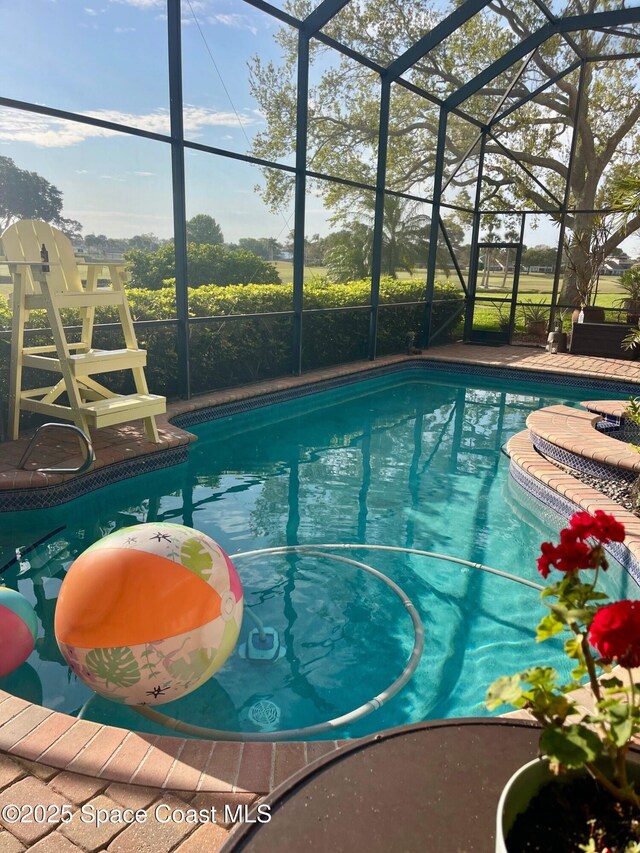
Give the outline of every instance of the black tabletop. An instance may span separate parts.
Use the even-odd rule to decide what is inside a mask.
[[[221,853],[301,853],[306,850],[321,853],[418,853],[493,853],[496,809],[502,788],[517,768],[536,757],[540,730],[536,725],[521,721],[498,719],[463,719],[432,722],[399,728],[350,744],[314,763],[288,780],[263,801],[270,806],[271,821],[242,824],[231,834]],[[260,815],[255,809],[249,819],[265,820],[265,808]]]

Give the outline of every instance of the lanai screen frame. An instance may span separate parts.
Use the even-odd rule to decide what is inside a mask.
[[[167,0],[167,39],[170,106],[170,135],[162,134],[0,95],[0,105],[108,129],[170,145],[171,149],[176,290],[176,320],[144,321],[138,325],[172,325],[177,332],[178,386],[181,397],[191,397],[189,327],[224,320],[291,316],[293,320],[291,373],[302,373],[305,216],[307,180],[317,178],[375,192],[370,303],[352,309],[369,311],[368,359],[375,360],[380,303],[379,299],[383,244],[384,202],[388,195],[403,195],[386,189],[386,173],[392,83],[403,87],[439,107],[439,125],[436,144],[433,198],[419,199],[431,205],[431,226],[425,286],[425,309],[421,343],[427,347],[441,330],[431,329],[438,242],[441,233],[459,274],[459,270],[440,215],[443,209],[456,207],[442,200],[447,121],[454,114],[477,127],[480,148],[475,206],[467,211],[473,216],[471,258],[477,258],[481,216],[485,213],[501,214],[509,211],[482,211],[480,204],[484,147],[494,125],[509,113],[536,97],[539,92],[574,70],[580,68],[580,92],[586,64],[640,56],[640,52],[613,56],[584,56],[569,33],[640,22],[640,6],[558,18],[542,0],[532,0],[547,22],[462,86],[442,100],[400,76],[474,16],[490,5],[491,0],[467,0],[386,67],[321,31],[351,0],[324,0],[302,21],[263,0],[242,0],[298,31],[297,77],[297,111],[295,165],[291,166],[186,140],[184,136],[181,28],[181,0]],[[185,150],[199,151],[290,173],[294,177],[295,187],[292,310],[275,314],[241,315],[189,318],[188,296],[185,165]],[[381,85],[376,181],[374,185],[363,184],[307,169],[310,44],[314,38],[378,74]],[[556,35],[564,37],[575,53],[576,59],[528,96],[484,123],[459,108],[470,96]],[[549,322],[550,327],[557,302],[572,171],[577,135],[574,123],[564,196],[557,212],[560,229]],[[465,337],[470,333],[474,309],[476,273],[470,265],[467,288],[460,273],[460,282],[464,291]],[[582,106],[579,93],[575,117]],[[510,333],[514,330],[511,314]]]

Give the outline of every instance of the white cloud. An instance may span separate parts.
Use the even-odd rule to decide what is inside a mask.
[[[77,169],[79,170],[75,170],[76,174],[87,174],[89,173],[88,170],[84,169]]]
[[[143,9],[166,8],[166,0],[110,0],[110,2],[114,2],[120,4],[128,5]]]
[[[156,176],[157,173],[146,171],[133,171],[133,174],[137,176],[146,177]]]
[[[217,14],[207,18],[208,22],[213,24],[218,23],[237,29],[242,29],[250,31],[253,35],[257,35],[257,28],[251,23],[251,19],[247,16],[242,14],[231,13],[233,14]]]
[[[27,112],[21,112],[0,107],[0,141],[25,142],[44,148],[63,148],[79,144],[89,139],[112,137],[118,135],[117,131],[109,129]],[[192,139],[197,139],[206,127],[246,127],[254,124],[254,120],[246,115],[238,117],[233,112],[217,112],[203,107],[185,106],[183,113],[184,128]],[[88,111],[86,115],[105,121],[142,128],[149,131],[168,135],[170,131],[170,121],[168,109],[160,109],[144,114],[134,114],[111,110]]]
[[[135,32],[137,28],[133,27],[115,27],[114,30],[115,33],[126,33]]]
[[[110,175],[104,175],[104,174],[99,176],[100,179],[108,180],[112,181],[123,182],[125,181],[125,179],[121,177]]]
[[[92,16],[96,16],[98,13],[98,11],[92,8],[85,8],[84,11],[87,15]]]

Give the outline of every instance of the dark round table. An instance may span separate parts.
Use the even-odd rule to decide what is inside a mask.
[[[301,853],[305,851],[336,853],[484,853],[494,852],[496,808],[503,786],[516,769],[536,757],[540,730],[535,724],[510,719],[477,718],[429,722],[395,729],[352,743],[324,757],[289,779],[262,802],[270,806],[271,822],[244,823],[231,834],[221,853],[244,851],[259,853]],[[254,808],[248,820],[263,819]]]

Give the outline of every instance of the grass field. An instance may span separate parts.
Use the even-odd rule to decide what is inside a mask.
[[[549,303],[553,286],[553,277],[549,275],[522,273],[519,280],[518,299]],[[599,283],[597,304],[607,307],[613,307],[613,303],[622,296],[623,292],[619,285],[620,279],[616,276],[602,276]],[[508,296],[510,291],[502,288],[502,275],[497,273],[489,276],[489,290],[478,289],[477,296],[494,296],[498,298]],[[275,264],[283,282],[291,281],[292,275],[292,266],[290,262],[278,261]],[[411,275],[405,271],[399,271],[397,275],[398,279],[418,278],[426,278],[426,269],[417,268]],[[314,275],[321,276],[326,275],[326,268],[318,266],[305,267],[305,281]],[[454,272],[446,273],[441,270],[436,274],[439,280],[457,283],[458,279]]]

